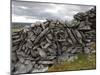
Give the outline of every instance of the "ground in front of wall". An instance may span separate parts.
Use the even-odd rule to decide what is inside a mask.
[[[88,55],[86,54],[78,54],[78,59],[72,62],[64,62],[60,64],[57,64],[52,66],[47,70],[50,72],[63,71],[68,71],[81,70],[85,70],[89,69],[87,70],[91,69],[95,69],[96,67],[96,54],[95,53],[93,54]]]

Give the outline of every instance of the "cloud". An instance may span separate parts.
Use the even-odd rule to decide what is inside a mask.
[[[73,19],[73,15],[79,12],[84,12],[88,10],[94,6],[90,6],[86,5],[88,6],[84,5],[75,5],[63,4],[49,3],[32,2],[18,1],[12,1],[12,20],[13,18],[12,22],[17,21],[19,22],[20,20],[20,22],[24,20],[21,19],[27,20],[24,22],[31,22],[28,20],[32,20],[31,21],[35,19],[37,19],[41,20],[47,18],[60,19],[64,20],[69,19],[69,20]],[[19,21],[17,17],[21,17]]]
[[[26,22],[33,23],[38,21],[43,22],[46,20],[33,19],[29,17],[28,19],[28,16],[17,16],[13,15],[12,20],[12,22]]]

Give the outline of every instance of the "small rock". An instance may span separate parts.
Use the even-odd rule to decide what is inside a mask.
[[[54,62],[52,61],[40,61],[37,63],[42,64],[54,64]]]
[[[88,47],[84,47],[84,53],[89,54],[90,53],[90,49]]]
[[[66,61],[70,62],[74,62],[73,61],[78,59],[78,56],[72,56]]]
[[[41,57],[46,57],[47,56],[45,52],[45,50],[44,52],[41,48],[37,48],[38,51]]]

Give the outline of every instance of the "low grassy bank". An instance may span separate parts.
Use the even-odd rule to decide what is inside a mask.
[[[81,70],[94,69],[96,68],[96,55],[94,54],[89,55],[85,54],[78,54],[78,56],[79,58],[73,62],[63,62],[62,64],[58,64],[54,65],[48,69],[49,72],[54,71],[68,71],[71,70],[69,71],[77,70]]]

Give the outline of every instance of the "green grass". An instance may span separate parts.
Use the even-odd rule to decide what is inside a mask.
[[[54,71],[68,71],[71,70],[69,71],[77,70],[81,70],[94,69],[96,68],[96,58],[95,54],[88,55],[84,54],[78,54],[78,56],[79,58],[73,62],[63,62],[62,64],[58,64],[54,65],[48,69],[49,72]]]
[[[21,30],[19,29],[11,29],[12,32],[15,32]]]

